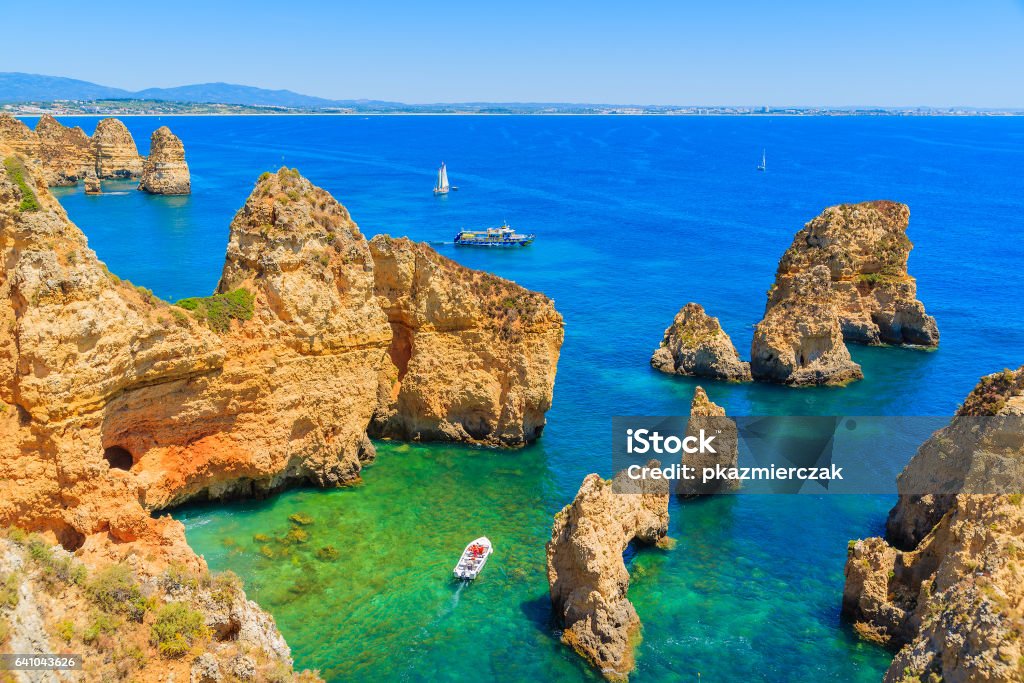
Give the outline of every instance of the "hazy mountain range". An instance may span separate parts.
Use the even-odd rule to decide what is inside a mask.
[[[14,72],[0,72],[0,109],[18,115],[36,115],[40,113],[122,115],[138,114],[275,113],[464,113],[497,114],[625,114],[756,115],[760,114],[805,115],[920,115],[1023,114],[1024,110],[987,110],[968,107],[946,108],[914,107],[780,107],[744,106],[600,104],[516,102],[493,103],[477,102],[417,104],[365,99],[334,100],[294,92],[218,82],[131,91],[70,78]]]
[[[333,100],[297,93],[287,90],[273,90],[227,83],[202,83],[169,88],[150,88],[138,91],[132,91],[69,78],[13,72],[0,72],[0,102],[51,102],[57,100],[89,100],[136,99],[178,102],[212,103],[257,106],[291,107],[309,109],[344,107],[369,104],[401,106],[400,103],[366,100]]]

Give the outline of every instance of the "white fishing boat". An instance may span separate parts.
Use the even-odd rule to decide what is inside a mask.
[[[763,149],[762,155],[762,159],[760,163],[757,167],[757,171],[766,171],[766,150]]]
[[[436,184],[433,190],[434,195],[447,195],[451,189],[449,183],[445,164],[443,161],[438,171],[438,176]]]
[[[480,537],[468,544],[453,572],[455,577],[462,580],[474,580],[483,568],[489,556],[494,551],[491,543],[487,537]]]

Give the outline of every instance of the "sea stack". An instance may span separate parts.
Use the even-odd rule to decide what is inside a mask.
[[[102,194],[102,189],[101,182],[97,176],[96,176],[94,171],[90,171],[85,175],[84,186],[85,195],[97,195]]]
[[[38,158],[44,170],[45,182],[50,186],[69,186],[86,177],[88,172],[95,170],[93,147],[90,139],[80,127],[68,128],[49,115],[43,115],[34,129],[39,140]]]
[[[791,245],[781,258],[777,271],[776,286],[785,278],[823,266],[828,270],[831,294],[836,306],[844,339],[848,342],[868,344],[906,344],[934,347],[939,343],[939,333],[934,318],[925,313],[924,305],[916,298],[916,282],[908,273],[907,264],[912,245],[906,234],[911,211],[905,204],[889,201],[869,201],[856,204],[845,204],[829,207],[798,231]]]
[[[842,610],[862,636],[898,650],[886,674],[886,683],[901,681],[1020,681],[1020,663],[1024,654],[1024,621],[1020,609],[1024,596],[1020,564],[1024,519],[1020,492],[1024,490],[1024,367],[982,378],[948,427],[937,432],[923,445],[898,478],[899,502],[890,513],[886,539],[874,538],[849,542]]]
[[[709,316],[700,304],[688,303],[677,313],[671,326],[666,329],[660,347],[654,351],[651,360],[652,367],[666,373],[692,376],[731,381],[751,381],[751,373],[749,363],[742,361],[734,346],[716,318]]]
[[[143,164],[132,135],[121,121],[115,118],[108,118],[100,121],[92,137],[96,174],[100,179],[123,178],[137,178],[142,174]]]
[[[180,139],[172,133],[168,127],[164,126],[155,130],[151,137],[150,152],[144,163],[139,189],[153,194],[176,195],[190,194],[190,180],[189,169],[185,159],[184,147]]]
[[[725,409],[710,400],[702,387],[698,386],[695,390],[690,409],[690,416],[686,431],[687,436],[699,436],[700,432],[714,436],[715,452],[685,454],[682,459],[682,464],[694,467],[697,479],[692,480],[678,479],[675,493],[683,497],[693,497],[733,491],[739,489],[739,480],[725,480],[713,479],[705,484],[702,475],[703,469],[716,467],[735,468],[738,464],[738,432],[735,422],[727,417]]]
[[[771,292],[764,318],[756,327],[751,350],[751,370],[754,378],[796,386],[821,385],[841,385],[863,378],[861,368],[852,359],[843,339],[841,320],[832,293],[828,267],[820,265],[806,270],[798,270],[778,275]]]
[[[669,490],[666,480],[630,480],[623,471],[612,481],[602,480],[598,474],[590,474],[584,480],[575,499],[555,516],[551,539],[547,545],[547,568],[550,594],[555,615],[565,624],[561,640],[593,665],[609,680],[625,680],[634,666],[634,648],[639,640],[640,620],[626,595],[629,587],[630,577],[623,561],[623,552],[633,539],[655,545],[667,537]],[[658,467],[658,461],[650,461],[649,466]]]

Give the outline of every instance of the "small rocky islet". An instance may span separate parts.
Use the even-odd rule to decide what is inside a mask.
[[[100,120],[91,138],[79,127],[66,127],[49,115],[42,116],[33,130],[17,119],[7,114],[0,114],[0,145],[6,145],[32,169],[34,175],[49,187],[72,186],[83,180],[88,194],[99,194],[101,179],[139,179],[139,189],[152,194],[171,195],[185,195],[191,192],[190,174],[182,141],[165,126],[159,128],[151,135],[150,154],[146,157],[140,156],[133,137],[123,122],[115,118]]]
[[[841,385],[863,378],[861,369],[851,358],[846,343],[910,345],[934,349],[940,341],[936,322],[916,297],[916,283],[906,270],[912,244],[906,235],[910,214],[908,206],[888,200],[831,206],[803,227],[781,258],[762,319],[756,326],[748,365],[740,360],[731,341],[718,323],[693,302],[683,307],[651,358],[651,365],[662,372],[733,381],[761,380],[796,386]]]

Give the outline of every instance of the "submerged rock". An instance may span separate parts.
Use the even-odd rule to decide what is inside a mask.
[[[180,139],[172,133],[168,127],[164,126],[155,130],[151,137],[150,152],[144,163],[139,189],[153,194],[182,195],[190,193],[190,178],[189,169],[185,159],[184,147]]]
[[[137,178],[142,174],[143,161],[138,153],[135,141],[125,125],[117,118],[106,118],[99,122],[92,137],[96,175],[102,179],[119,178]]]
[[[651,360],[652,367],[666,373],[733,381],[751,381],[750,363],[742,362],[738,353],[716,318],[709,316],[699,304],[689,302],[676,315],[672,325],[666,329],[660,347],[654,351]]]
[[[1018,606],[1024,601],[1019,555],[1024,545],[1024,515],[1020,492],[1024,490],[1024,367],[983,378],[949,426],[936,433],[922,446],[897,480],[901,498],[890,514],[886,539],[873,538],[849,543],[842,611],[862,636],[899,650],[884,678],[889,683],[908,680],[965,682],[1020,680],[1020,663],[1024,654],[1024,618]],[[1017,491],[1007,496],[985,491]]]
[[[869,344],[885,343],[936,346],[940,339],[935,319],[926,314],[923,304],[916,298],[916,281],[908,274],[907,263],[913,245],[906,235],[910,214],[907,205],[890,201],[870,201],[857,204],[845,204],[829,207],[797,233],[778,265],[776,287],[781,279],[822,266],[828,268],[831,293],[837,309],[845,341]]]
[[[682,458],[682,464],[694,467],[697,478],[693,480],[678,479],[675,494],[685,497],[692,497],[732,491],[739,488],[739,481],[714,479],[704,484],[702,474],[704,468],[714,468],[719,465],[726,468],[736,468],[738,463],[738,431],[734,421],[726,417],[726,411],[710,400],[702,387],[698,386],[695,390],[690,409],[690,416],[686,431],[686,436],[698,436],[702,430],[715,438],[714,444],[715,452],[684,454]]]
[[[609,680],[625,680],[634,665],[634,647],[639,640],[640,621],[627,596],[630,578],[623,560],[623,552],[632,540],[654,545],[666,538],[668,524],[669,489],[666,480],[629,480],[623,471],[612,481],[604,481],[595,473],[585,478],[575,499],[555,516],[551,539],[546,547],[549,588],[554,612],[565,625],[561,640],[595,666]],[[658,467],[657,461],[651,461],[650,466]]]
[[[820,266],[779,275],[772,289],[764,318],[756,327],[751,350],[751,370],[754,378],[793,385],[840,385],[863,378],[861,368],[852,359],[843,339],[840,317],[832,294],[828,267]]]

